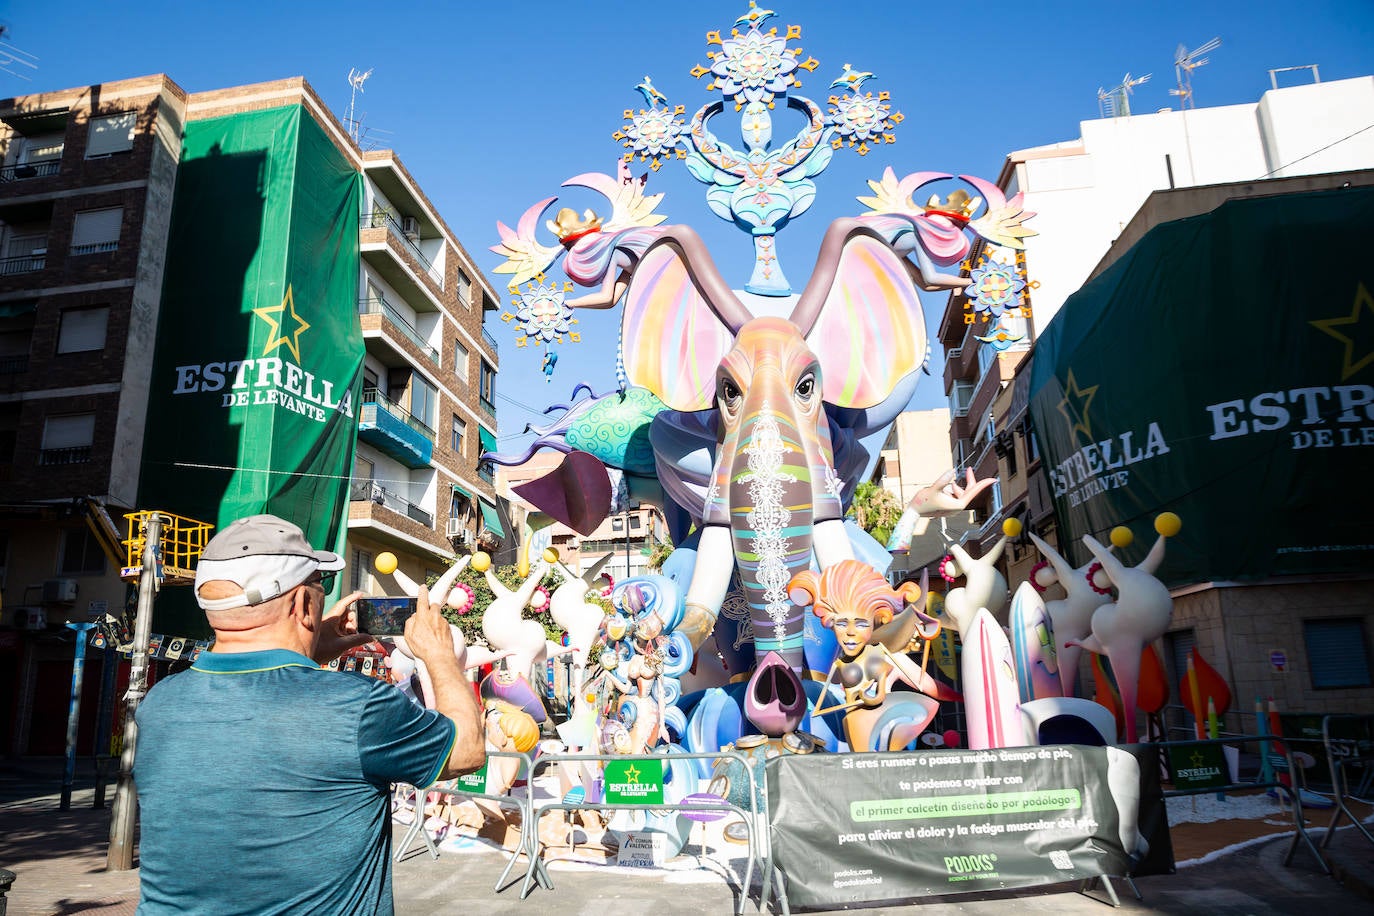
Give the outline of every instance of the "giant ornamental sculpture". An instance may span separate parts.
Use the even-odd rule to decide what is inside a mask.
[[[644,99],[613,135],[625,148],[614,175],[579,174],[564,183],[602,194],[606,211],[554,209],[555,196],[537,201],[511,227],[500,223],[497,273],[508,275],[518,345],[547,347],[542,366],[551,374],[558,344],[577,341],[577,309],[621,309],[616,389],[600,396],[580,383],[525,452],[482,457],[516,466],[544,447],[577,456],[578,474],[558,473],[520,488],[521,497],[588,534],[612,508],[568,516],[568,480],[585,479],[588,462],[625,484],[621,492],[662,506],[676,544],[661,581],[616,586],[616,610],[603,622],[595,648],[579,651],[578,696],[569,746],[640,752],[662,741],[711,752],[755,733],[792,752],[847,749],[858,734],[865,750],[909,747],[953,693],[909,657],[937,635],[941,621],[926,615],[927,588],[883,586],[889,552],[844,517],[854,489],[869,473],[887,431],[911,398],[929,353],[918,290],[964,290],[981,339],[1001,348],[1018,338],[1007,317],[1029,313],[1021,250],[1031,214],[989,181],[966,175],[943,197],[926,186],[954,179],[944,172],[882,173],[858,201],[865,209],[828,226],[809,279],[797,286],[798,269],[784,270],[779,234],[815,202],[817,175],[846,147],[861,155],[894,141],[902,117],[871,73],[844,64],[822,101],[799,94],[799,76],[820,66],[794,45],[801,28],[770,26],[775,14],[752,3],[727,34],[707,33],[707,63],[691,70],[718,97],[689,116],[646,77],[635,87]],[[648,193],[649,173],[633,175],[636,161],[654,172],[679,160],[702,185],[710,211],[749,235],[753,268],[739,289],[722,276],[700,235],[657,212],[664,195]],[[966,505],[983,485],[935,487],[924,515],[938,518]],[[893,696],[897,681],[921,692]],[[1014,683],[1002,702],[1018,702]]]

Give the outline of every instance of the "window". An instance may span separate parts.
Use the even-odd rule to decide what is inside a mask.
[[[94,118],[90,119],[86,158],[91,158],[132,150],[136,123],[136,112],[125,112],[118,114]]]
[[[71,254],[78,255],[112,251],[118,247],[122,224],[123,207],[76,212],[73,231]]]
[[[95,417],[92,413],[52,416],[46,418],[42,438],[39,465],[53,465],[83,463],[91,459]]]
[[[632,531],[637,531],[642,529],[642,519],[637,515],[630,517],[629,526]]]
[[[411,376],[411,398],[410,413],[432,430],[436,428],[436,416],[438,404],[438,396],[437,389],[417,373]]]
[[[466,386],[468,383],[469,361],[469,351],[460,340],[455,340],[455,361],[454,372],[460,382]]]
[[[1164,637],[1165,661],[1169,669],[1168,673],[1171,683],[1180,683],[1186,674],[1189,656],[1196,645],[1195,631],[1190,628],[1166,633]],[[1047,531],[1042,537],[1053,533]]]
[[[1368,645],[1363,618],[1335,618],[1303,621],[1303,631],[1313,689],[1368,687],[1372,685]]]
[[[50,134],[38,135],[25,138],[20,153],[19,164],[33,164],[52,161],[60,159],[64,150],[64,132],[55,132]]]
[[[105,570],[105,557],[97,541],[87,527],[64,529],[61,542],[58,569],[59,574],[70,575],[96,575],[103,574]]]
[[[954,383],[949,396],[951,412],[956,417],[967,416],[974,390],[974,382],[966,380],[959,380]]]
[[[467,274],[460,268],[457,272],[457,294],[460,301],[467,308],[471,308],[471,280]]]
[[[494,400],[495,396],[495,370],[484,359],[480,361],[479,396],[482,406],[491,412],[495,412]]]
[[[1028,463],[1033,462],[1040,457],[1037,438],[1033,430],[1027,425],[1025,439],[1027,446],[1027,457]]]
[[[1014,436],[1008,436],[1006,440],[1007,444],[1006,452],[1007,474],[1010,477],[1015,477],[1019,472],[1016,442]]]
[[[0,404],[0,465],[7,465],[12,464],[17,440],[17,433],[20,411],[20,404],[16,402],[5,404]]]
[[[618,532],[624,531],[624,518],[620,517],[612,518],[612,530]]]
[[[372,566],[373,556],[371,552],[358,549],[353,549],[352,554],[352,561],[350,573],[350,591],[371,591],[370,584],[370,575],[368,571]]]
[[[69,309],[61,313],[57,350],[57,354],[97,351],[104,349],[109,311],[108,307],[81,309]]]
[[[46,253],[46,237],[41,234],[15,234],[8,239],[5,250],[7,258],[25,258],[33,255]]]
[[[979,368],[978,376],[980,380],[986,375],[989,370],[996,362],[996,358],[997,354],[994,348],[988,345],[980,344],[977,349],[977,360]]]
[[[452,414],[451,444],[453,452],[459,456],[463,456],[464,446],[464,440],[466,432],[466,423],[456,414]]]

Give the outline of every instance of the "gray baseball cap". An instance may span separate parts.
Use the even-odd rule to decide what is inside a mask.
[[[332,552],[313,549],[298,526],[276,516],[265,514],[237,519],[215,535],[206,546],[197,565],[195,584],[198,604],[205,610],[214,611],[259,604],[283,594],[304,582],[316,571],[337,571],[346,566],[343,558]],[[199,589],[206,582],[217,580],[230,581],[243,588],[243,594],[220,599],[204,599],[199,596]]]

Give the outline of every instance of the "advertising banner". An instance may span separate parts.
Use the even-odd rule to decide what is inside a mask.
[[[1374,246],[1374,189],[1365,188],[1232,200],[1208,214],[1158,225],[1107,270],[1068,299],[1038,341],[1033,355],[1030,410],[1060,526],[1060,542],[1075,565],[1091,559],[1079,539],[1089,533],[1104,543],[1112,526],[1131,525],[1137,540],[1125,553],[1128,564],[1138,563],[1155,539],[1150,523],[1161,511],[1177,512],[1184,524],[1158,575],[1170,586],[1291,574],[1365,572],[1374,564],[1374,542],[1367,519],[1374,504],[1374,489],[1363,485],[1374,449],[1374,269],[1369,258],[1353,254]]]
[[[269,512],[297,523],[314,546],[339,550],[343,543],[364,347],[357,319],[359,176],[350,163],[299,105],[188,122],[177,179],[152,381],[139,503],[223,526],[241,516]],[[174,632],[203,632],[205,622],[187,596],[168,589],[157,603],[158,627]]]
[[[982,891],[1078,880],[1096,876],[1169,872],[1173,865],[1155,765],[1142,766],[1134,752],[1117,748],[1046,746],[976,751],[952,750],[900,753],[791,756],[767,761],[768,798],[774,860],[786,877],[787,893],[792,906],[832,908],[842,904]]]
[[[606,762],[604,768],[604,789],[606,802],[617,804],[662,804],[664,800],[663,761],[656,759],[634,759],[630,760],[611,760]]]

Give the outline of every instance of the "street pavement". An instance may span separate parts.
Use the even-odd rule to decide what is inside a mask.
[[[507,861],[503,852],[442,852],[436,861],[417,842],[394,870],[394,888],[397,914],[452,914],[479,905],[482,915],[552,911],[569,916],[626,916],[651,913],[660,916],[696,916],[732,913],[740,902],[739,877],[711,861],[678,858],[675,871],[599,867],[555,862],[549,867],[553,890],[535,886],[527,900],[520,900],[523,858],[501,893],[492,889]],[[93,808],[93,780],[88,772],[79,773],[70,811],[59,811],[61,760],[0,761],[0,866],[18,875],[8,897],[8,916],[49,916],[84,913],[118,916],[134,913],[138,894],[138,871],[106,872],[110,810]],[[1308,913],[1324,916],[1374,912],[1374,847],[1349,828],[1339,831],[1328,851],[1343,881],[1327,876],[1301,846],[1290,868],[1281,864],[1290,842],[1285,837],[1242,848],[1170,875],[1143,878],[1136,881],[1143,899],[1137,900],[1124,881],[1114,881],[1122,911],[1220,916]],[[903,914],[1003,914],[1007,912],[1104,913],[1109,900],[1101,886],[1082,894],[1076,885],[1059,884],[1015,891],[944,897],[860,907],[867,912]],[[758,880],[745,894],[744,913],[758,912]],[[406,828],[397,825],[398,845]],[[1323,831],[1310,831],[1319,844]]]

